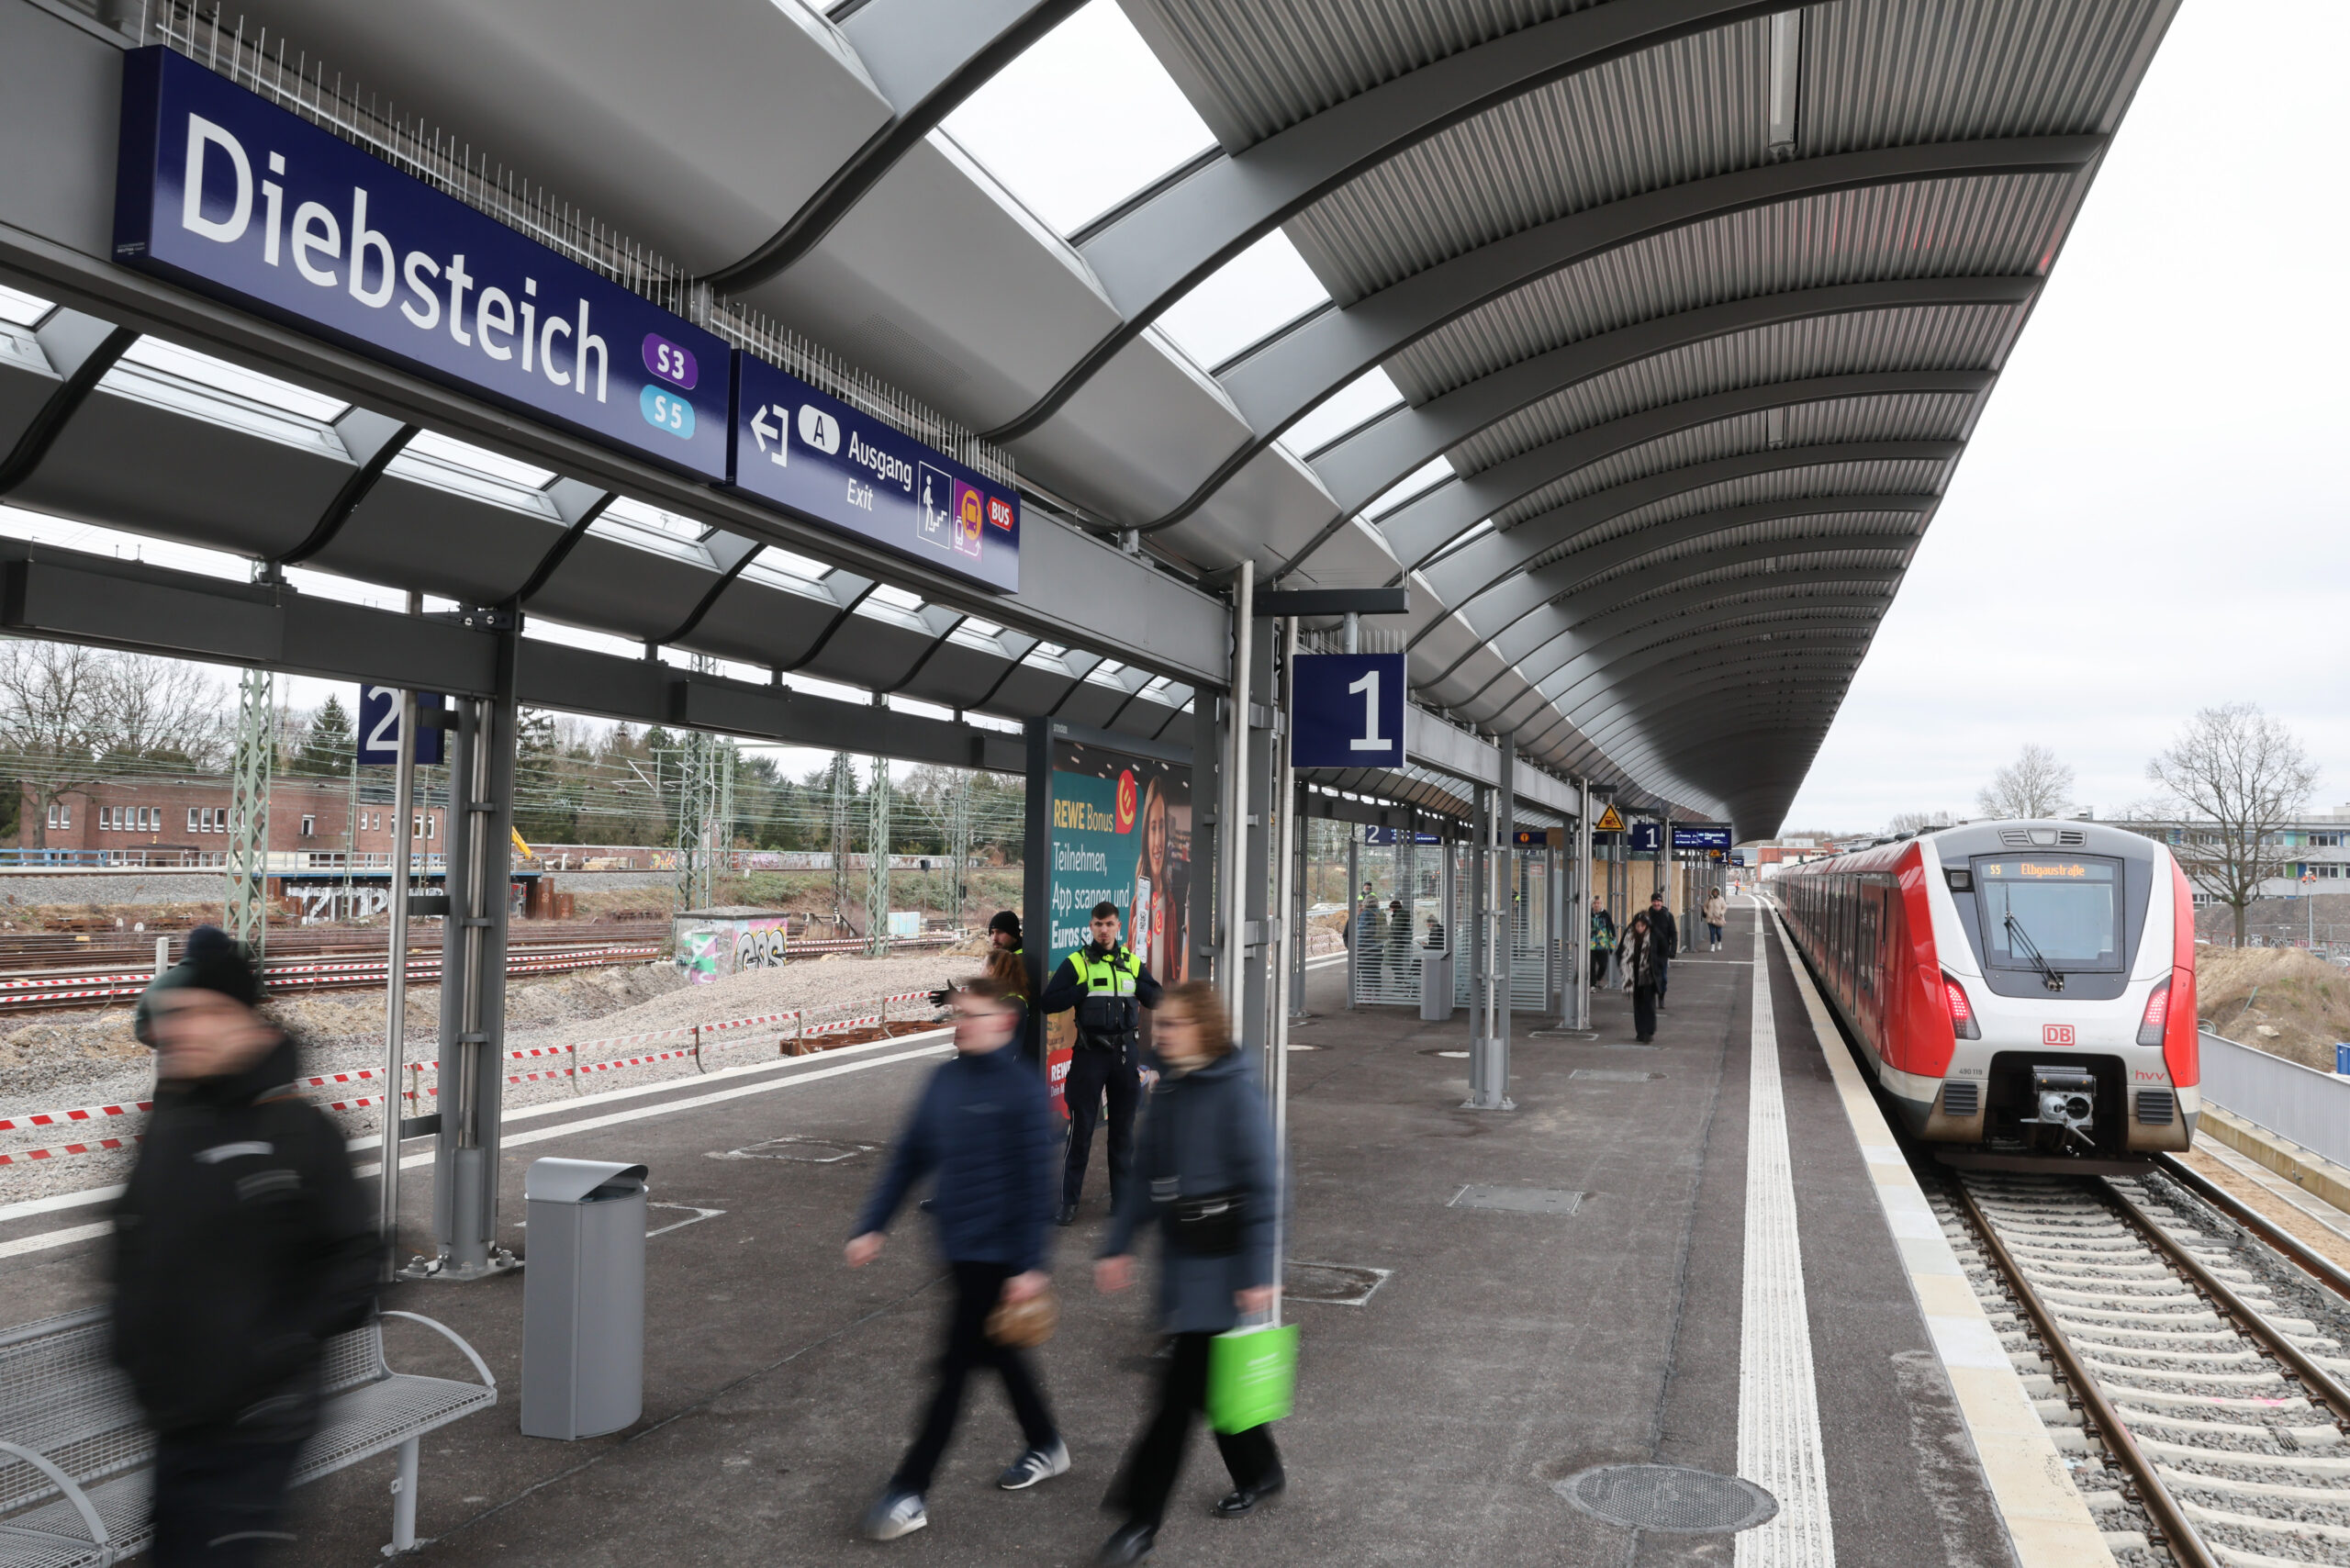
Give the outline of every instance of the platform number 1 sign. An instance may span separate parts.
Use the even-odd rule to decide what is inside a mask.
[[[1303,768],[1395,767],[1405,760],[1403,737],[1406,657],[1401,653],[1300,655],[1296,662],[1293,701],[1294,766]]]

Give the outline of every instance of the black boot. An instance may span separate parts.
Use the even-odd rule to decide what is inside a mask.
[[[1118,1568],[1143,1562],[1151,1552],[1155,1544],[1156,1526],[1130,1522],[1113,1532],[1100,1550],[1095,1560],[1103,1568]]]

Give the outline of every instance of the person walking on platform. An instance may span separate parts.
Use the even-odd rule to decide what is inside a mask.
[[[135,1031],[156,1052],[157,1089],[144,1141],[113,1216],[112,1350],[156,1432],[151,1562],[162,1567],[245,1568],[286,1541],[283,1507],[298,1452],[319,1423],[321,1361],[328,1338],[364,1324],[374,1304],[382,1246],[339,1129],[297,1093],[297,1045],[256,1013],[262,985],[247,950],[215,926],[191,932],[182,961],[155,979],[139,1002]]]
[[[1126,1517],[1097,1556],[1102,1564],[1131,1564],[1149,1555],[1183,1459],[1194,1417],[1205,1407],[1210,1341],[1248,1316],[1270,1310],[1275,1272],[1276,1160],[1267,1111],[1244,1059],[1233,1052],[1223,998],[1204,981],[1171,987],[1156,1020],[1157,1047],[1167,1076],[1153,1091],[1143,1131],[1140,1168],[1123,1197],[1095,1267],[1097,1288],[1115,1293],[1132,1282],[1135,1238],[1144,1226],[1158,1224],[1163,1261],[1158,1298],[1163,1328],[1173,1339],[1161,1376],[1158,1404],[1110,1488],[1104,1505]],[[1213,1506],[1218,1517],[1238,1518],[1286,1487],[1285,1470],[1268,1427],[1215,1438],[1234,1488]]]
[[[1653,891],[1646,915],[1652,943],[1656,950],[1655,966],[1656,1005],[1661,1009],[1664,1007],[1668,983],[1670,961],[1678,952],[1677,923],[1667,905],[1663,891]]]
[[[1703,904],[1702,915],[1708,931],[1709,951],[1719,952],[1722,946],[1723,930],[1727,918],[1726,900],[1720,887],[1715,887],[1708,890]]]
[[[1076,1218],[1097,1117],[1107,1095],[1106,1154],[1113,1210],[1128,1182],[1133,1124],[1143,1085],[1139,1007],[1157,1008],[1163,991],[1144,963],[1120,941],[1120,918],[1116,904],[1104,901],[1092,907],[1091,924],[1092,941],[1061,961],[1038,1003],[1046,1014],[1077,1010],[1078,1038],[1063,1089],[1069,1118],[1069,1139],[1058,1224],[1067,1226]]]
[[[1589,920],[1590,986],[1598,987],[1606,983],[1609,956],[1617,949],[1617,936],[1613,920],[1603,902],[1595,901]]]
[[[1018,1349],[990,1340],[986,1325],[998,1305],[1028,1301],[1046,1290],[1047,1223],[1051,1202],[1051,1115],[1043,1082],[1009,1050],[1020,1015],[995,979],[983,974],[955,991],[957,1054],[934,1072],[865,1206],[845,1254],[850,1268],[864,1267],[883,1250],[885,1229],[913,1183],[934,1175],[934,1218],[954,1287],[935,1390],[916,1439],[862,1522],[863,1534],[875,1540],[894,1540],[927,1526],[924,1498],[957,1420],[966,1382],[974,1366],[992,1366],[1000,1374],[1028,1447],[999,1477],[999,1487],[1017,1491],[1068,1472],[1069,1454],[1025,1359]]]
[[[1651,1041],[1657,1028],[1658,984],[1662,966],[1658,957],[1659,944],[1647,914],[1635,914],[1617,952],[1625,985],[1632,993],[1636,1039],[1643,1045]]]

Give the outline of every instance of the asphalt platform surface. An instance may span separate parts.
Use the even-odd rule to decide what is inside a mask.
[[[1396,1009],[1343,1010],[1342,967],[1317,968],[1292,1056],[1294,1260],[1290,1282],[1304,1344],[1296,1414],[1277,1428],[1291,1480],[1288,1495],[1240,1521],[1208,1515],[1227,1483],[1204,1434],[1195,1439],[1155,1562],[1649,1566],[1732,1562],[1733,1537],[1628,1530],[1577,1510],[1551,1484],[1593,1464],[1644,1461],[1736,1471],[1753,913],[1739,911],[1726,952],[1678,960],[1656,1045],[1633,1046],[1626,997],[1599,996],[1595,1041],[1516,1037],[1509,1112],[1463,1111],[1468,1018],[1426,1025]],[[396,1286],[386,1305],[437,1317],[474,1342],[499,1378],[502,1402],[424,1442],[419,1563],[530,1568],[642,1568],[645,1564],[1083,1564],[1110,1529],[1099,1497],[1144,1412],[1156,1364],[1148,1288],[1101,1298],[1090,1281],[1107,1203],[1100,1138],[1080,1222],[1056,1237],[1063,1327],[1038,1361],[1076,1462],[1071,1473],[1017,1495],[992,1486],[1021,1445],[999,1386],[982,1377],[929,1501],[930,1529],[893,1544],[864,1543],[853,1528],[912,1434],[946,1297],[922,1215],[901,1215],[883,1258],[861,1272],[843,1268],[839,1249],[879,1156],[938,1048],[921,1045],[783,1069],[773,1091],[548,1138],[508,1154],[501,1234],[527,1254],[520,1182],[528,1159],[552,1154],[647,1163],[653,1209],[643,1419],[619,1434],[572,1443],[522,1438],[518,1428],[522,1280]],[[1769,949],[1837,1558],[1845,1564],[2009,1564],[2012,1558],[1779,946]],[[389,1536],[388,1455],[303,1490],[295,1562],[361,1568]],[[17,1323],[97,1299],[99,1241],[12,1256],[0,1271],[0,1323]],[[1581,1193],[1572,1213],[1524,1213],[1454,1205],[1472,1185]],[[458,1375],[463,1364],[424,1329],[395,1322],[386,1332],[395,1367]],[[429,1229],[429,1172],[408,1171],[404,1207],[413,1238]],[[0,1224],[0,1241],[98,1217],[79,1210]],[[691,1084],[596,1111],[653,1108],[722,1087]],[[1300,1299],[1376,1282],[1360,1305]]]

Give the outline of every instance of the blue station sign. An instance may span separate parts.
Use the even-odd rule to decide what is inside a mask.
[[[789,510],[804,518],[1007,594],[1018,591],[1020,513],[1017,494],[924,443],[748,353],[734,355],[735,404],[731,420],[730,485],[752,497]]]
[[[114,243],[114,259],[308,330],[678,471],[718,481],[727,474],[732,351],[715,336],[188,59],[156,45],[129,52],[124,71]]]
[[[1634,854],[1653,853],[1661,849],[1663,837],[1662,825],[1655,822],[1642,821],[1633,823],[1629,827],[1628,850]]]
[[[1672,846],[1675,850],[1692,849],[1728,850],[1730,846],[1730,829],[1724,827],[1691,827],[1675,825],[1673,830]]]
[[[1292,664],[1292,765],[1300,768],[1400,767],[1406,759],[1403,734],[1406,675],[1404,653],[1300,655]]]
[[[1362,843],[1373,846],[1393,846],[1401,844],[1439,845],[1445,841],[1438,833],[1422,830],[1408,834],[1393,826],[1367,826],[1362,829]]]

